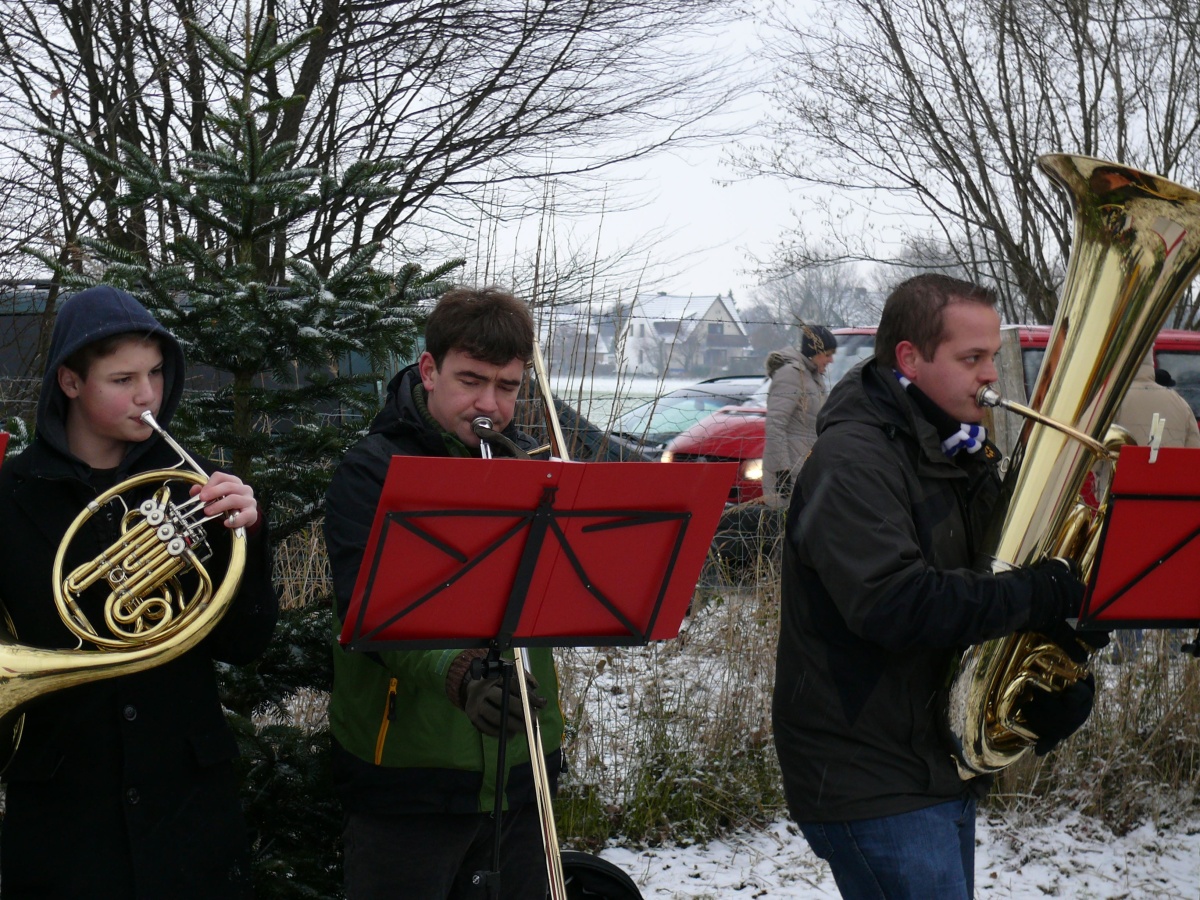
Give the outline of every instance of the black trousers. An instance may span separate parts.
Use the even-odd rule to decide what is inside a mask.
[[[344,826],[344,884],[348,900],[487,900],[486,885],[475,883],[475,874],[492,870],[494,832],[492,814],[389,815],[347,814]],[[502,900],[545,900],[547,893],[546,865],[536,804],[508,811],[502,820],[500,883]]]

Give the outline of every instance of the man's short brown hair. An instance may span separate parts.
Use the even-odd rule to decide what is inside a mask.
[[[915,346],[925,360],[932,360],[938,348],[945,338],[944,311],[952,302],[971,302],[996,308],[997,296],[994,290],[952,277],[934,273],[927,273],[910,278],[895,287],[886,300],[876,334],[875,353],[877,359],[883,366],[896,367],[895,347],[901,342],[908,341]]]
[[[446,354],[451,350],[458,350],[489,364],[502,366],[517,358],[528,364],[533,357],[534,325],[528,306],[512,294],[496,287],[474,288],[456,287],[443,294],[427,320],[425,331],[425,348],[432,356],[439,371]]]

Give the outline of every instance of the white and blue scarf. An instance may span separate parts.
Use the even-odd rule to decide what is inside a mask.
[[[975,453],[983,447],[987,437],[986,429],[982,425],[975,423],[961,423],[956,421],[899,371],[893,370],[893,373],[907,393],[911,396],[921,411],[936,429],[940,440],[943,453],[948,457],[953,457],[961,450],[965,450],[969,453]]]

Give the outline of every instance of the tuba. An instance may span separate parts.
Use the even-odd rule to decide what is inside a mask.
[[[980,392],[980,405],[1001,405],[1028,417],[1012,453],[999,512],[987,544],[988,558],[983,567],[998,572],[1057,556],[1077,563],[1085,582],[1089,579],[1107,499],[1094,512],[1078,500],[1085,478],[1096,463],[1113,464],[1120,446],[1132,440],[1113,424],[1121,402],[1170,311],[1200,267],[1200,194],[1155,175],[1093,158],[1063,154],[1040,157],[1039,164],[1067,193],[1074,214],[1073,245],[1060,303],[1029,409],[1003,400],[986,388]],[[973,646],[960,659],[949,683],[945,721],[960,774],[964,779],[1000,770],[1018,759],[1038,738],[1023,719],[1022,705],[1036,690],[1059,691],[1087,677],[1089,667],[1078,665],[1050,639],[1027,631]]]
[[[179,467],[142,472],[104,491],[78,514],[60,542],[53,568],[52,587],[58,615],[79,642],[78,649],[45,649],[19,644],[9,616],[0,630],[0,760],[8,760],[19,742],[23,722],[22,707],[40,696],[79,684],[133,673],[168,662],[195,646],[216,626],[238,589],[246,558],[245,528],[232,529],[230,557],[225,577],[216,585],[204,564],[212,555],[204,524],[215,517],[205,516],[202,502],[189,496],[192,485],[206,483],[209,476],[147,411],[140,417],[170,445],[180,457]],[[93,560],[64,573],[69,548],[82,527],[95,515],[114,506],[120,514],[120,536]],[[89,620],[81,601],[85,592],[105,593],[102,623]],[[152,496],[132,508],[124,495],[157,485]],[[195,586],[187,590],[181,577],[188,573]],[[174,499],[171,491],[178,491],[182,499]]]

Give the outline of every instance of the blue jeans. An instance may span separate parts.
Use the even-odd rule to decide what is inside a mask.
[[[943,803],[912,812],[872,819],[829,823],[797,823],[815,853],[829,864],[843,900],[971,900],[973,889],[976,799],[969,797]]]

